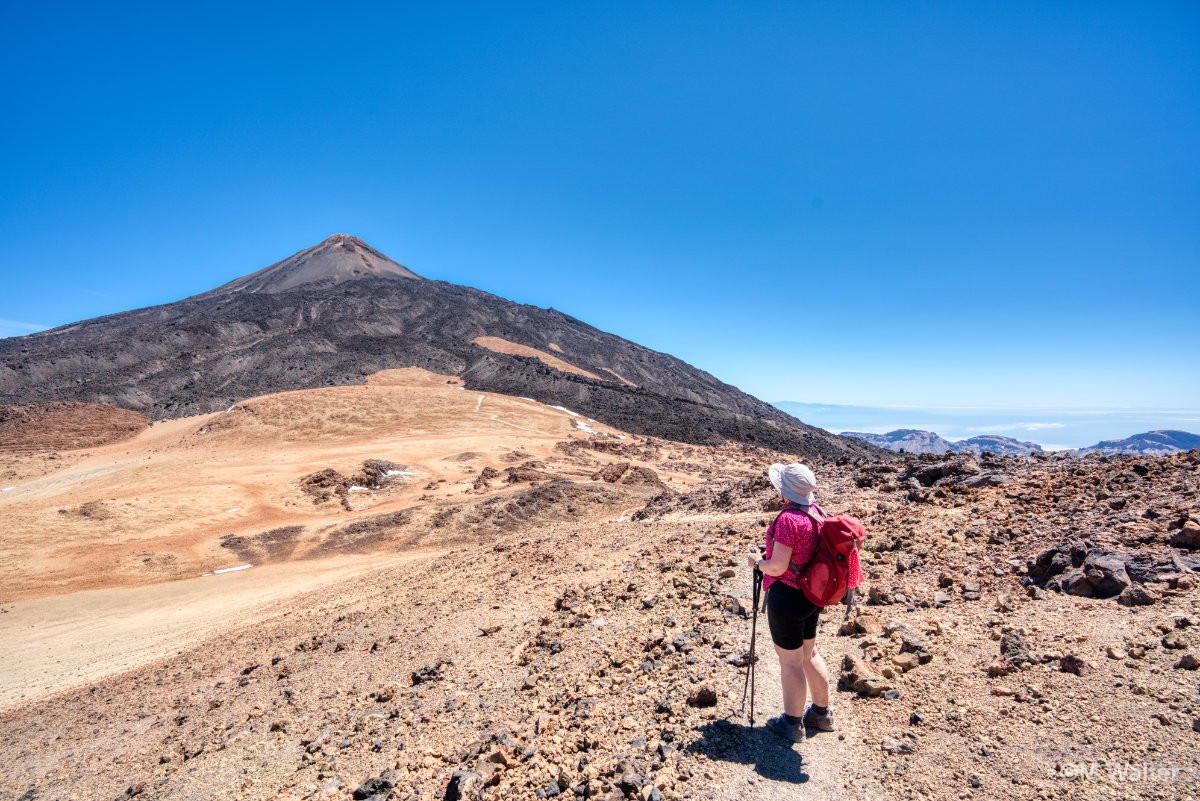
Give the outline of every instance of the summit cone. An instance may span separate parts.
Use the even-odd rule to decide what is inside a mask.
[[[421,276],[383,254],[352,235],[338,233],[313,246],[262,269],[234,280],[206,293],[207,297],[238,292],[265,293],[282,293],[310,284],[326,286],[374,277],[423,280]]]

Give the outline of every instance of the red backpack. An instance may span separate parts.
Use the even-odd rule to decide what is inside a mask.
[[[814,523],[818,543],[812,557],[806,565],[801,566],[793,562],[790,567],[798,577],[797,583],[804,594],[815,606],[824,607],[840,602],[848,589],[852,588],[850,581],[850,554],[861,549],[866,536],[865,529],[857,518],[849,516],[838,516],[821,519],[812,512],[810,507],[784,508],[780,515],[787,511],[794,511],[806,514]],[[774,523],[770,534],[774,535]]]

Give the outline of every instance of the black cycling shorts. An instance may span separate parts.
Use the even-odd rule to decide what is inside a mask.
[[[794,650],[801,647],[803,641],[815,639],[822,607],[815,606],[801,591],[778,580],[772,583],[767,593],[767,616],[772,639],[775,645],[784,650]]]

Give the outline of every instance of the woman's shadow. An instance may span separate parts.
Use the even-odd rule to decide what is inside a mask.
[[[685,751],[695,754],[703,754],[710,759],[748,765],[754,764],[756,773],[764,778],[784,782],[799,784],[809,781],[809,775],[803,770],[801,754],[794,750],[791,743],[774,734],[764,726],[751,727],[723,719],[707,723],[695,729],[701,736],[686,747]]]

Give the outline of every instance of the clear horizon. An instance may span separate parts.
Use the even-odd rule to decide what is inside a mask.
[[[1192,4],[968,7],[952,4],[785,6],[623,4],[589,7],[470,4],[447,9],[363,5],[338,9],[337,28],[354,36],[329,36],[329,14],[301,2],[285,12],[218,3],[200,9],[68,7],[50,3],[0,9],[0,98],[19,114],[1,130],[0,231],[8,247],[0,258],[0,337],[178,300],[266,266],[338,232],[352,233],[423,276],[471,286],[523,303],[553,307],[602,329],[682,359],[758,397],[880,407],[1187,407],[1200,394],[1199,337],[1190,311],[1200,280],[1200,8]]]

